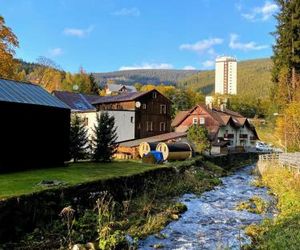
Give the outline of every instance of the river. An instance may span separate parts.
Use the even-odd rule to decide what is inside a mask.
[[[183,195],[179,200],[188,206],[188,211],[184,213],[180,219],[169,224],[166,228],[161,231],[161,234],[166,236],[165,240],[153,235],[148,237],[140,243],[139,249],[153,249],[154,245],[160,245],[165,249],[186,249],[190,250],[195,249],[240,249],[243,244],[247,244],[251,242],[249,237],[245,235],[243,228],[248,225],[261,222],[263,218],[272,216],[273,211],[267,213],[262,215],[252,213],[245,211],[238,211],[234,209],[239,202],[245,201],[254,196],[258,196],[269,202],[273,200],[272,196],[268,195],[266,188],[260,188],[250,185],[254,177],[251,173],[255,166],[247,166],[237,171],[233,174],[221,179],[223,184],[210,191],[204,193],[200,196],[189,194]]]

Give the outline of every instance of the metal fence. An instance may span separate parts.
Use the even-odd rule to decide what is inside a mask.
[[[259,156],[259,160],[262,162],[267,161],[274,161],[278,162],[281,166],[285,166],[286,167],[295,169],[298,171],[300,171],[300,152],[295,152],[297,153],[289,153],[271,154],[263,154]]]

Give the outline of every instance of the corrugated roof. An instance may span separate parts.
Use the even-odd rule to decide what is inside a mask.
[[[148,143],[155,142],[162,142],[186,136],[187,134],[188,133],[175,132],[171,132],[169,133],[163,134],[145,138],[133,140],[125,142],[119,144],[119,146],[128,147],[135,147],[139,146],[142,142],[150,142]]]
[[[62,102],[57,98],[53,96],[40,86],[30,83],[21,82],[10,80],[0,78],[0,101],[6,102],[19,103],[36,105],[54,107],[59,108],[70,109],[66,104]]]
[[[102,97],[94,95],[87,95],[79,93],[75,93],[66,91],[53,91],[53,95],[55,96],[70,107],[72,110],[79,111],[85,111],[96,110],[96,109],[91,103],[101,98],[103,98]]]

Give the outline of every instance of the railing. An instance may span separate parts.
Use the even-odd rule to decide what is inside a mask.
[[[259,160],[262,162],[267,161],[274,161],[278,162],[281,166],[287,167],[291,169],[296,169],[299,173],[300,169],[300,152],[295,152],[297,153],[293,153],[267,154],[263,154],[259,156]]]

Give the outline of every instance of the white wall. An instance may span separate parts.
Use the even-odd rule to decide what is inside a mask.
[[[224,94],[224,85],[223,87],[224,79],[224,66],[223,62],[216,62],[215,75],[215,93]]]
[[[215,78],[215,93],[223,94],[227,94],[227,93],[224,93],[224,81],[228,82],[228,94],[237,94],[237,62],[235,58],[229,57],[220,57],[216,59]],[[224,77],[225,72],[224,65],[226,61],[228,64],[227,74],[227,78],[225,80]]]
[[[242,146],[251,147],[255,146],[256,141],[252,141],[251,142],[250,137],[254,135],[252,131],[245,126],[238,129],[236,129],[232,127],[229,125],[225,126],[227,127],[221,127],[218,134],[218,137],[224,137],[224,135],[227,129],[229,134],[234,134],[234,139],[229,139],[232,141],[231,146]],[[248,135],[247,140],[244,140],[243,139],[242,144],[239,135],[242,134],[246,134]]]
[[[114,116],[115,120],[115,124],[117,136],[118,136],[117,141],[118,142],[129,140],[131,140],[135,138],[135,112],[133,111],[106,111],[110,116]],[[92,139],[94,126],[96,123],[96,117],[97,113],[101,115],[101,112],[95,112],[97,111],[93,112],[83,112],[77,113],[82,119],[86,118],[88,119],[88,123],[87,127],[88,131],[88,135],[90,140]],[[131,117],[133,117],[132,120],[131,122]]]

